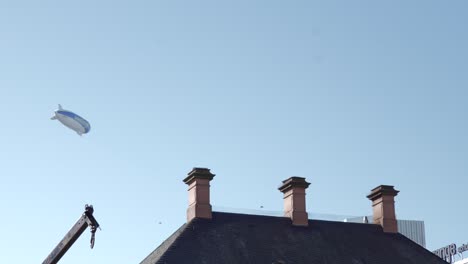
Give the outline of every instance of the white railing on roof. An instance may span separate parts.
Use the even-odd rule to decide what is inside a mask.
[[[238,208],[218,206],[212,206],[212,210],[216,212],[236,213],[243,214],[258,215],[273,216],[280,217],[284,216],[284,212],[277,210],[271,210],[264,208],[255,209],[247,208]],[[308,212],[309,219],[325,220],[332,221],[337,221],[342,222],[348,218],[355,218],[356,216],[329,214],[318,213],[312,212]]]

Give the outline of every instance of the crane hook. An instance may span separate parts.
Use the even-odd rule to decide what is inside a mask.
[[[91,249],[93,249],[95,241],[96,226],[95,225],[91,225],[90,227],[91,235],[90,245]]]

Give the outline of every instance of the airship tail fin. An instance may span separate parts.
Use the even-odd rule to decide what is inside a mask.
[[[59,110],[63,110],[62,106],[60,105],[62,104],[58,104],[58,108]]]

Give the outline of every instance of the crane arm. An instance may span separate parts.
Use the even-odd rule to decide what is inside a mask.
[[[91,249],[94,245],[94,237],[96,230],[99,226],[99,224],[96,220],[93,215],[94,210],[92,206],[85,205],[85,211],[82,215],[70,230],[44,261],[42,264],[56,264],[86,229],[89,225],[91,230],[92,235],[91,240]]]

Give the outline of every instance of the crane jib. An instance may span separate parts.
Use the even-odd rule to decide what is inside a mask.
[[[65,236],[49,255],[43,262],[42,264],[56,264],[86,229],[89,225],[91,230],[91,248],[94,248],[95,233],[98,227],[99,229],[99,224],[96,220],[93,215],[94,210],[92,205],[85,205],[85,211],[72,228],[68,232]]]

